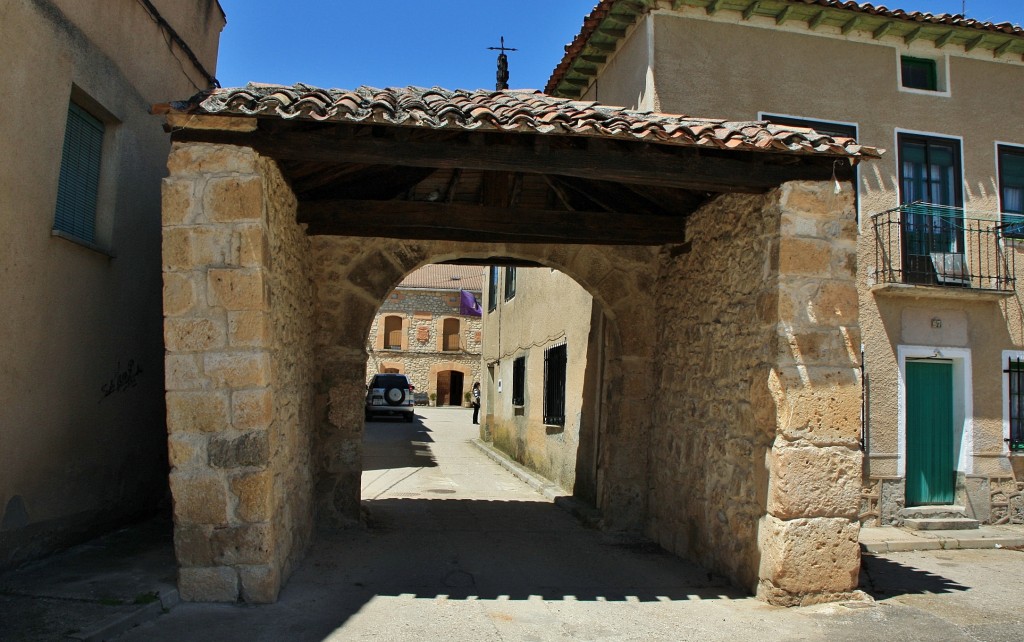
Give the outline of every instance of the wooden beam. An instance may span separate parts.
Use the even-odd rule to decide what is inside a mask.
[[[794,5],[787,4],[783,8],[776,16],[775,19],[777,25],[782,25],[792,14]]]
[[[890,32],[892,28],[896,26],[896,22],[891,20],[885,22],[880,26],[874,30],[872,35],[873,39],[878,40],[882,38]]]
[[[813,31],[817,29],[823,23],[827,16],[827,10],[822,10],[813,17],[808,23],[808,28]]]
[[[602,34],[618,39],[624,38],[626,34],[625,29],[621,29],[609,27],[600,27],[596,30]]]
[[[965,45],[965,52],[969,52],[976,48],[984,42],[986,35],[982,34],[971,40]]]
[[[1012,39],[1008,39],[994,49],[994,57],[1000,57],[1006,53],[1012,46],[1015,42],[1015,39],[1010,38]]]
[[[760,0],[753,0],[744,10],[742,14],[744,20],[749,20],[754,14],[760,6]]]
[[[584,54],[579,56],[580,60],[591,63],[596,64],[604,64],[607,60],[607,56],[602,55]]]
[[[596,151],[587,147],[550,147],[546,153],[522,144],[474,144],[452,140],[413,139],[400,143],[387,137],[360,136],[349,138],[339,137],[335,132],[345,126],[328,126],[312,131],[292,130],[287,122],[263,121],[258,132],[237,132],[202,130],[177,130],[171,135],[174,140],[246,146],[274,159],[344,164],[388,165],[452,169],[457,168],[561,175],[623,183],[678,188],[704,192],[728,192],[761,193],[790,180],[830,180],[834,157],[794,156],[757,152],[707,153],[697,149],[635,143],[612,145]],[[469,136],[483,141],[484,133]],[[533,136],[534,142],[550,137]]]
[[[580,212],[486,206],[457,203],[448,204],[417,201],[379,201],[336,200],[300,202],[297,222],[308,225],[307,234],[436,240],[526,243],[546,243],[654,246],[685,242],[685,218],[681,216],[648,216],[618,213]]]
[[[861,16],[855,16],[844,24],[841,29],[841,33],[844,35],[848,35],[852,31],[860,24],[861,20]]]
[[[456,194],[458,185],[461,179],[463,170],[460,168],[455,168],[453,170],[444,195],[444,203],[452,203]]]
[[[919,26],[904,37],[904,42],[908,45],[912,43],[918,39],[923,35],[923,27]]]
[[[705,8],[705,10],[708,15],[712,15],[719,11],[724,0],[711,0]]]
[[[935,42],[935,48],[941,48],[946,46],[956,34],[956,31],[952,29],[949,29],[937,38]]]

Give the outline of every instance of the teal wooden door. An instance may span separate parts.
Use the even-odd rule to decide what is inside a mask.
[[[906,361],[906,502],[908,506],[935,504],[951,504],[953,499],[955,474],[953,456],[953,363],[938,361]]]

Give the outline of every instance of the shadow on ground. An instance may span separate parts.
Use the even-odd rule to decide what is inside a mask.
[[[363,446],[363,472],[386,469],[436,467],[438,464],[430,448],[433,439],[430,435],[431,430],[424,425],[421,418],[417,417],[414,421],[410,423],[398,420],[379,418],[365,424]]]
[[[899,563],[890,559],[870,554],[863,554],[860,575],[860,588],[877,600],[910,594],[936,594],[966,591],[969,587],[933,573]]]

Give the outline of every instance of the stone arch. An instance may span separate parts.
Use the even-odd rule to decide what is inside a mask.
[[[362,425],[362,382],[351,374],[361,372],[367,357],[362,339],[380,305],[407,273],[427,264],[459,259],[485,260],[496,256],[540,264],[562,271],[589,292],[607,320],[607,342],[602,383],[602,425],[593,428],[602,432],[599,460],[603,475],[598,495],[606,526],[623,529],[642,529],[646,512],[647,458],[652,416],[650,393],[654,372],[650,356],[656,335],[654,305],[658,258],[657,249],[646,247],[541,245],[312,237],[313,260],[322,341],[316,350],[321,356],[321,388],[327,392],[317,450],[321,460],[318,470],[318,518],[328,523],[342,524],[358,516],[359,486],[353,470],[358,470]],[[624,337],[617,321],[628,318],[630,331]],[[605,434],[608,425],[629,426],[628,430]],[[332,453],[347,453],[341,463]]]

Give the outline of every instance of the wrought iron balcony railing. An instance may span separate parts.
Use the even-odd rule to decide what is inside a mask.
[[[875,237],[875,282],[938,286],[1007,292],[1013,291],[1015,286],[1015,253],[1003,247],[1009,231],[1014,237],[1019,225],[1001,225],[998,221],[965,217],[963,208],[916,202],[879,213],[872,217]]]

